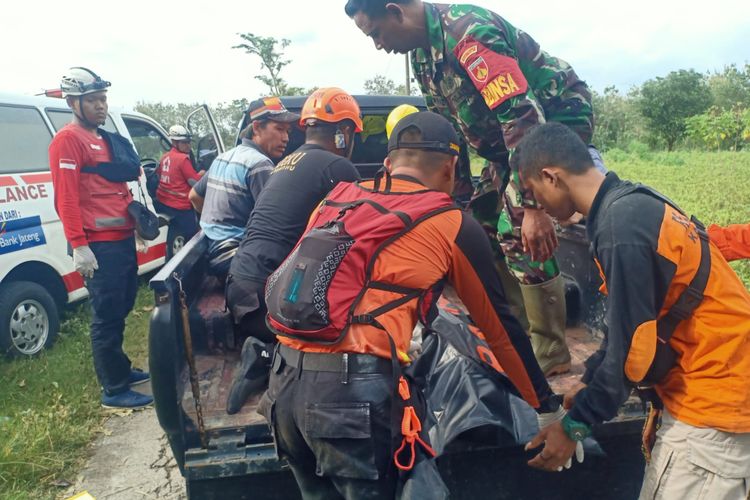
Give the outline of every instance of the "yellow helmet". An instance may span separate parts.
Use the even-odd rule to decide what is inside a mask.
[[[394,108],[389,114],[385,124],[387,138],[390,139],[391,134],[393,130],[399,121],[406,116],[415,113],[419,111],[416,107],[408,104],[403,104]]]

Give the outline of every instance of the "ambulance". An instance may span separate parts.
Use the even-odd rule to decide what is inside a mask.
[[[54,194],[48,159],[48,146],[54,134],[72,120],[72,113],[62,98],[12,95],[0,93],[0,352],[9,355],[33,355],[52,344],[59,331],[61,310],[68,304],[86,298],[88,294],[81,275],[75,271],[61,223],[54,207]],[[111,107],[103,129],[121,134],[131,140],[144,165],[156,163],[171,146],[164,128],[149,116],[130,110]],[[139,275],[161,266],[165,259],[167,227],[163,226],[159,237],[150,243],[146,254],[138,253]],[[144,202],[153,210],[153,205],[145,187],[145,176],[140,176],[141,190],[135,182],[128,183],[135,199]],[[215,130],[208,108],[203,106],[208,115],[206,119]]]

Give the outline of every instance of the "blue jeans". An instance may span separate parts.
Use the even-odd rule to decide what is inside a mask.
[[[112,395],[129,390],[128,380],[131,368],[131,362],[122,347],[124,337],[125,319],[134,306],[137,289],[137,262],[135,246],[135,239],[132,237],[121,241],[93,242],[88,244],[97,259],[98,269],[94,273],[93,278],[85,280],[92,312],[91,331],[92,354],[97,377],[106,394]]]

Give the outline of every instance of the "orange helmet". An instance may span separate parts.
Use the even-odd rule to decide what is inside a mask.
[[[308,120],[318,120],[330,123],[336,123],[346,119],[351,119],[354,123],[356,128],[355,132],[362,132],[363,125],[359,106],[355,99],[349,94],[340,88],[332,87],[317,89],[307,99],[301,110],[300,125],[305,126]]]

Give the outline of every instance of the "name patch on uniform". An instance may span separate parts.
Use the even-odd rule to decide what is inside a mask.
[[[75,161],[76,160],[68,159],[60,159],[59,162],[59,167],[60,169],[64,169],[75,170],[77,165]]]
[[[454,53],[490,109],[494,109],[507,100],[516,95],[525,94],[528,88],[527,81],[515,59],[492,51],[472,37],[468,36],[460,41],[454,49]]]

